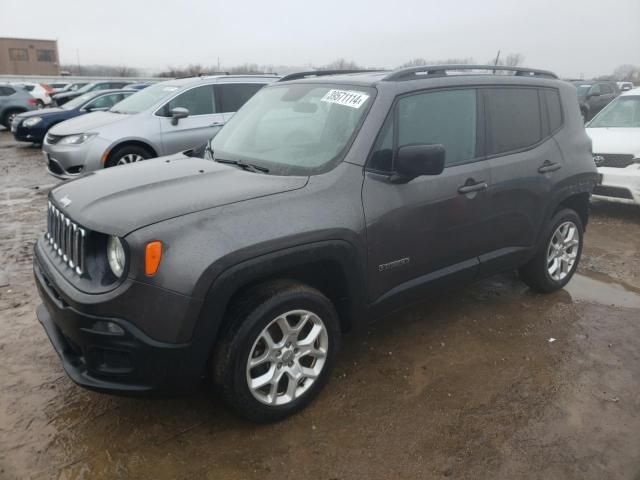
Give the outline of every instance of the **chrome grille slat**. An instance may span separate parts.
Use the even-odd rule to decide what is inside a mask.
[[[48,202],[47,225],[47,231],[45,238],[51,246],[53,253],[57,256],[73,271],[79,275],[83,274],[85,266],[85,249],[86,230],[74,222],[57,208],[52,202]]]

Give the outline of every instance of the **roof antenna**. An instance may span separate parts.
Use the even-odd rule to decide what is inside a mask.
[[[494,66],[497,66],[499,61],[500,53],[502,51],[498,50],[496,58],[494,64]],[[493,71],[493,74],[497,73],[496,72],[495,68]]]

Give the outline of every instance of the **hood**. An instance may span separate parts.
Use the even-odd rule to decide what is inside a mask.
[[[58,186],[50,194],[57,206],[69,215],[72,219],[90,230],[122,236],[142,227],[178,216],[203,210],[299,189],[306,185],[309,177],[277,176],[248,172],[235,167],[197,158],[192,158],[179,154],[91,173],[78,179]]]
[[[640,154],[640,128],[587,128],[586,132],[592,140],[593,148],[593,152],[599,154],[631,154],[635,155]]]
[[[55,126],[51,129],[51,133],[55,135],[59,135],[63,136],[94,131],[96,129],[123,119],[131,117],[129,115],[119,114],[110,112],[92,112],[66,121]]]
[[[66,98],[69,99],[79,95],[81,94],[76,91],[64,91],[66,92],[56,93],[51,97],[53,100]]]

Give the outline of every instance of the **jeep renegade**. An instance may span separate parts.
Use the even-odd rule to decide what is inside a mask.
[[[598,179],[573,86],[547,71],[490,66],[429,66],[386,72],[293,74],[260,90],[213,139],[202,159],[177,155],[93,173],[52,189],[48,203],[48,229],[35,246],[34,273],[43,303],[36,312],[69,376],[81,386],[104,392],[135,393],[189,387],[204,379],[217,385],[222,396],[241,416],[260,422],[279,420],[305,407],[326,384],[338,352],[341,334],[394,310],[425,298],[425,294],[507,270],[518,269],[524,282],[537,292],[550,292],[562,288],[573,276],[580,260],[591,192]]]

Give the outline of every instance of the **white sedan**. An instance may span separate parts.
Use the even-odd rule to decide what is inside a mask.
[[[640,205],[640,87],[626,92],[615,99],[586,125],[586,131],[592,140],[594,160],[601,176],[601,184],[594,189],[594,198],[598,198],[618,202]]]

